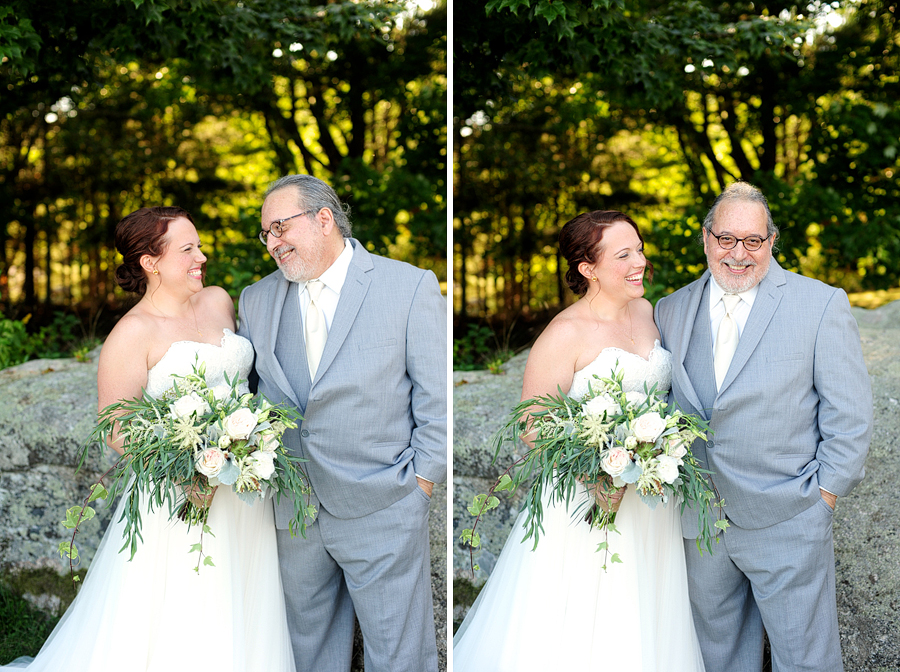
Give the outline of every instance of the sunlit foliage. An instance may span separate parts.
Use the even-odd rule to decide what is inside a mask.
[[[558,228],[576,213],[587,209],[622,209],[642,226],[657,272],[651,298],[693,279],[705,264],[697,236],[705,210],[726,184],[742,178],[765,190],[781,233],[778,256],[783,265],[852,290],[895,286],[900,280],[900,220],[897,207],[900,133],[897,8],[892,0],[813,2],[806,6],[688,0],[665,2],[493,0],[481,6],[486,21],[456,22],[454,117],[456,311],[464,318],[531,314],[572,300],[560,287],[565,265],[554,257]],[[456,13],[475,14],[479,2],[459,0]]]

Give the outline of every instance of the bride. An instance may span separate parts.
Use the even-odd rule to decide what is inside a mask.
[[[33,661],[16,661],[10,666],[36,672],[117,670],[123,672],[214,669],[218,672],[294,672],[295,666],[289,639],[278,563],[271,498],[248,506],[226,486],[207,497],[191,494],[195,502],[210,506],[208,523],[215,536],[204,535],[204,552],[214,559],[215,567],[204,566],[195,574],[196,556],[188,551],[199,538],[200,528],[169,520],[168,508],[142,512],[142,541],[132,561],[128,551],[119,553],[123,540],[122,500],[101,542],[79,594]],[[178,207],[143,208],[125,217],[116,227],[116,246],[125,261],[116,271],[116,280],[124,289],[143,295],[139,302],[120,320],[107,339],[101,352],[98,376],[99,408],[146,392],[156,398],[172,388],[172,374],[189,374],[194,363],[205,362],[208,385],[225,384],[225,375],[246,379],[253,360],[252,344],[235,334],[233,301],[221,287],[203,287],[204,254],[190,214]],[[111,446],[122,454],[121,439]]]
[[[620,534],[609,533],[609,554],[618,553],[622,561],[602,569],[604,554],[595,550],[607,536],[583,521],[584,503],[593,496],[582,486],[567,511],[565,503],[544,501],[543,533],[535,551],[532,538],[522,544],[524,513],[519,516],[491,575],[453,640],[454,672],[487,672],[591,669],[650,672],[700,672],[704,670],[689,603],[679,507],[673,502],[650,509],[630,487],[609,497],[620,501],[616,524]],[[568,261],[567,284],[582,298],[555,317],[533,346],[524,373],[522,399],[555,393],[558,387],[574,398],[583,397],[593,376],[607,377],[616,365],[624,371],[623,390],[644,391],[644,383],[668,390],[671,382],[671,353],[661,348],[650,302],[643,298],[643,279],[653,268],[643,255],[643,240],[634,221],[619,211],[597,211],[577,216],[562,228],[559,248]]]

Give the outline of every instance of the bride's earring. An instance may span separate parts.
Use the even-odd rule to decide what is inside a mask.
[[[158,269],[153,268],[155,269],[153,269],[153,274],[156,275],[158,275],[159,274]]]
[[[598,281],[598,278],[594,275],[593,274],[591,278],[590,278],[592,282],[594,282]]]

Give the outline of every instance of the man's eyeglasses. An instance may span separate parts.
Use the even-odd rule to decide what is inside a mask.
[[[270,226],[269,230],[262,229],[258,235],[260,241],[266,246],[269,234],[273,235],[274,237],[279,238],[283,235],[285,228],[284,223],[292,219],[306,215],[317,211],[317,209],[311,209],[283,219],[273,221]]]
[[[757,236],[750,236],[743,238],[738,238],[729,234],[718,235],[709,230],[708,233],[717,239],[718,244],[722,249],[729,250],[734,249],[739,242],[743,243],[744,247],[747,251],[758,251],[764,243],[770,238],[772,234],[770,234],[764,238]]]

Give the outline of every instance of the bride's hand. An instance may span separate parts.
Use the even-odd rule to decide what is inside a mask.
[[[198,508],[209,508],[216,490],[218,486],[210,487],[194,483],[181,485],[187,499]]]
[[[611,513],[618,511],[623,496],[627,486],[623,486],[610,493],[595,491],[594,496],[595,500],[600,508]]]
[[[598,506],[603,510],[614,514],[619,508],[627,486],[615,489],[609,481],[601,481],[594,483],[583,483],[588,491],[593,497]]]

